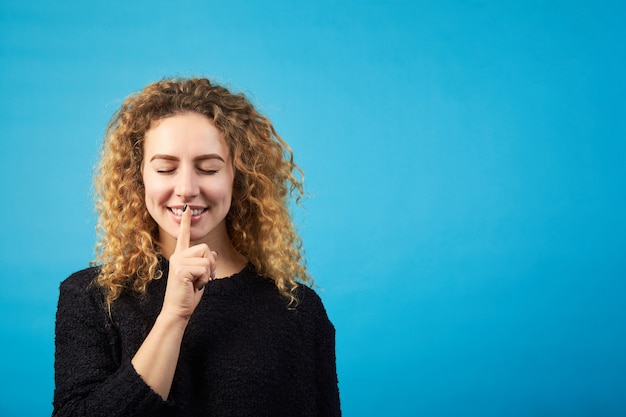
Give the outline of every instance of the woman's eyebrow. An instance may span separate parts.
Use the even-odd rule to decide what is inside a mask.
[[[151,162],[157,159],[169,160],[173,161],[177,161],[180,159],[176,157],[171,155],[163,154],[154,154],[150,160],[150,162]]]
[[[193,159],[196,161],[199,161],[213,159],[217,159],[223,162],[225,162],[223,158],[219,155],[215,153],[210,153],[212,154],[207,154],[201,155]]]
[[[198,161],[200,161],[213,159],[217,159],[223,162],[225,162],[223,158],[220,155],[213,153],[209,154],[205,154],[198,156],[193,160]],[[157,159],[169,160],[173,161],[177,161],[180,159],[179,158],[172,155],[164,154],[156,154],[151,157],[150,162],[151,162]]]

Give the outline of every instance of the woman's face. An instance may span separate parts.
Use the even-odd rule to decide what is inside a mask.
[[[230,209],[234,177],[234,170],[229,151],[220,133],[209,119],[199,114],[190,112],[171,116],[153,123],[145,135],[142,173],[145,190],[145,200],[148,211],[159,227],[159,239],[164,255],[169,256],[174,250],[179,229],[183,205],[187,204],[192,211],[191,226],[191,244],[207,243],[211,249],[217,250],[228,238],[225,219]]]

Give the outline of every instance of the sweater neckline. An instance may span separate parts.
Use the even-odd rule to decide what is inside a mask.
[[[257,275],[255,267],[251,263],[247,263],[245,267],[240,271],[227,277],[225,277],[209,281],[205,287],[205,293],[214,295],[229,294],[240,292],[243,288],[248,287],[252,283],[259,283],[264,280]]]

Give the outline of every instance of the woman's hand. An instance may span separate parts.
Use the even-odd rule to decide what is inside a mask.
[[[168,398],[180,352],[180,348],[186,325],[204,293],[204,287],[208,281],[215,273],[217,252],[211,251],[206,244],[190,246],[191,210],[183,210],[176,248],[170,259],[170,266],[163,307],[150,332],[133,358],[132,363],[136,371],[148,385],[164,399]]]
[[[203,295],[205,286],[215,275],[217,253],[213,251],[205,244],[201,244],[190,247],[191,211],[185,204],[182,216],[175,250],[170,259],[168,281],[162,310],[162,314],[171,315],[171,317],[189,319]]]

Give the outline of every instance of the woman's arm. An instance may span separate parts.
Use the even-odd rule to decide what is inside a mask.
[[[170,259],[170,265],[167,286],[162,310],[156,320],[155,324],[132,360],[132,364],[137,372],[150,387],[164,399],[168,398],[177,364],[182,340],[188,321],[202,297],[206,283],[215,272],[216,253],[211,251],[206,244],[190,247],[191,210],[183,210],[176,247]]]
[[[160,314],[157,319],[152,329],[135,355],[132,360],[132,365],[136,371],[149,386],[165,400],[169,395],[180,351],[182,340],[187,323],[187,320],[168,315]]]

